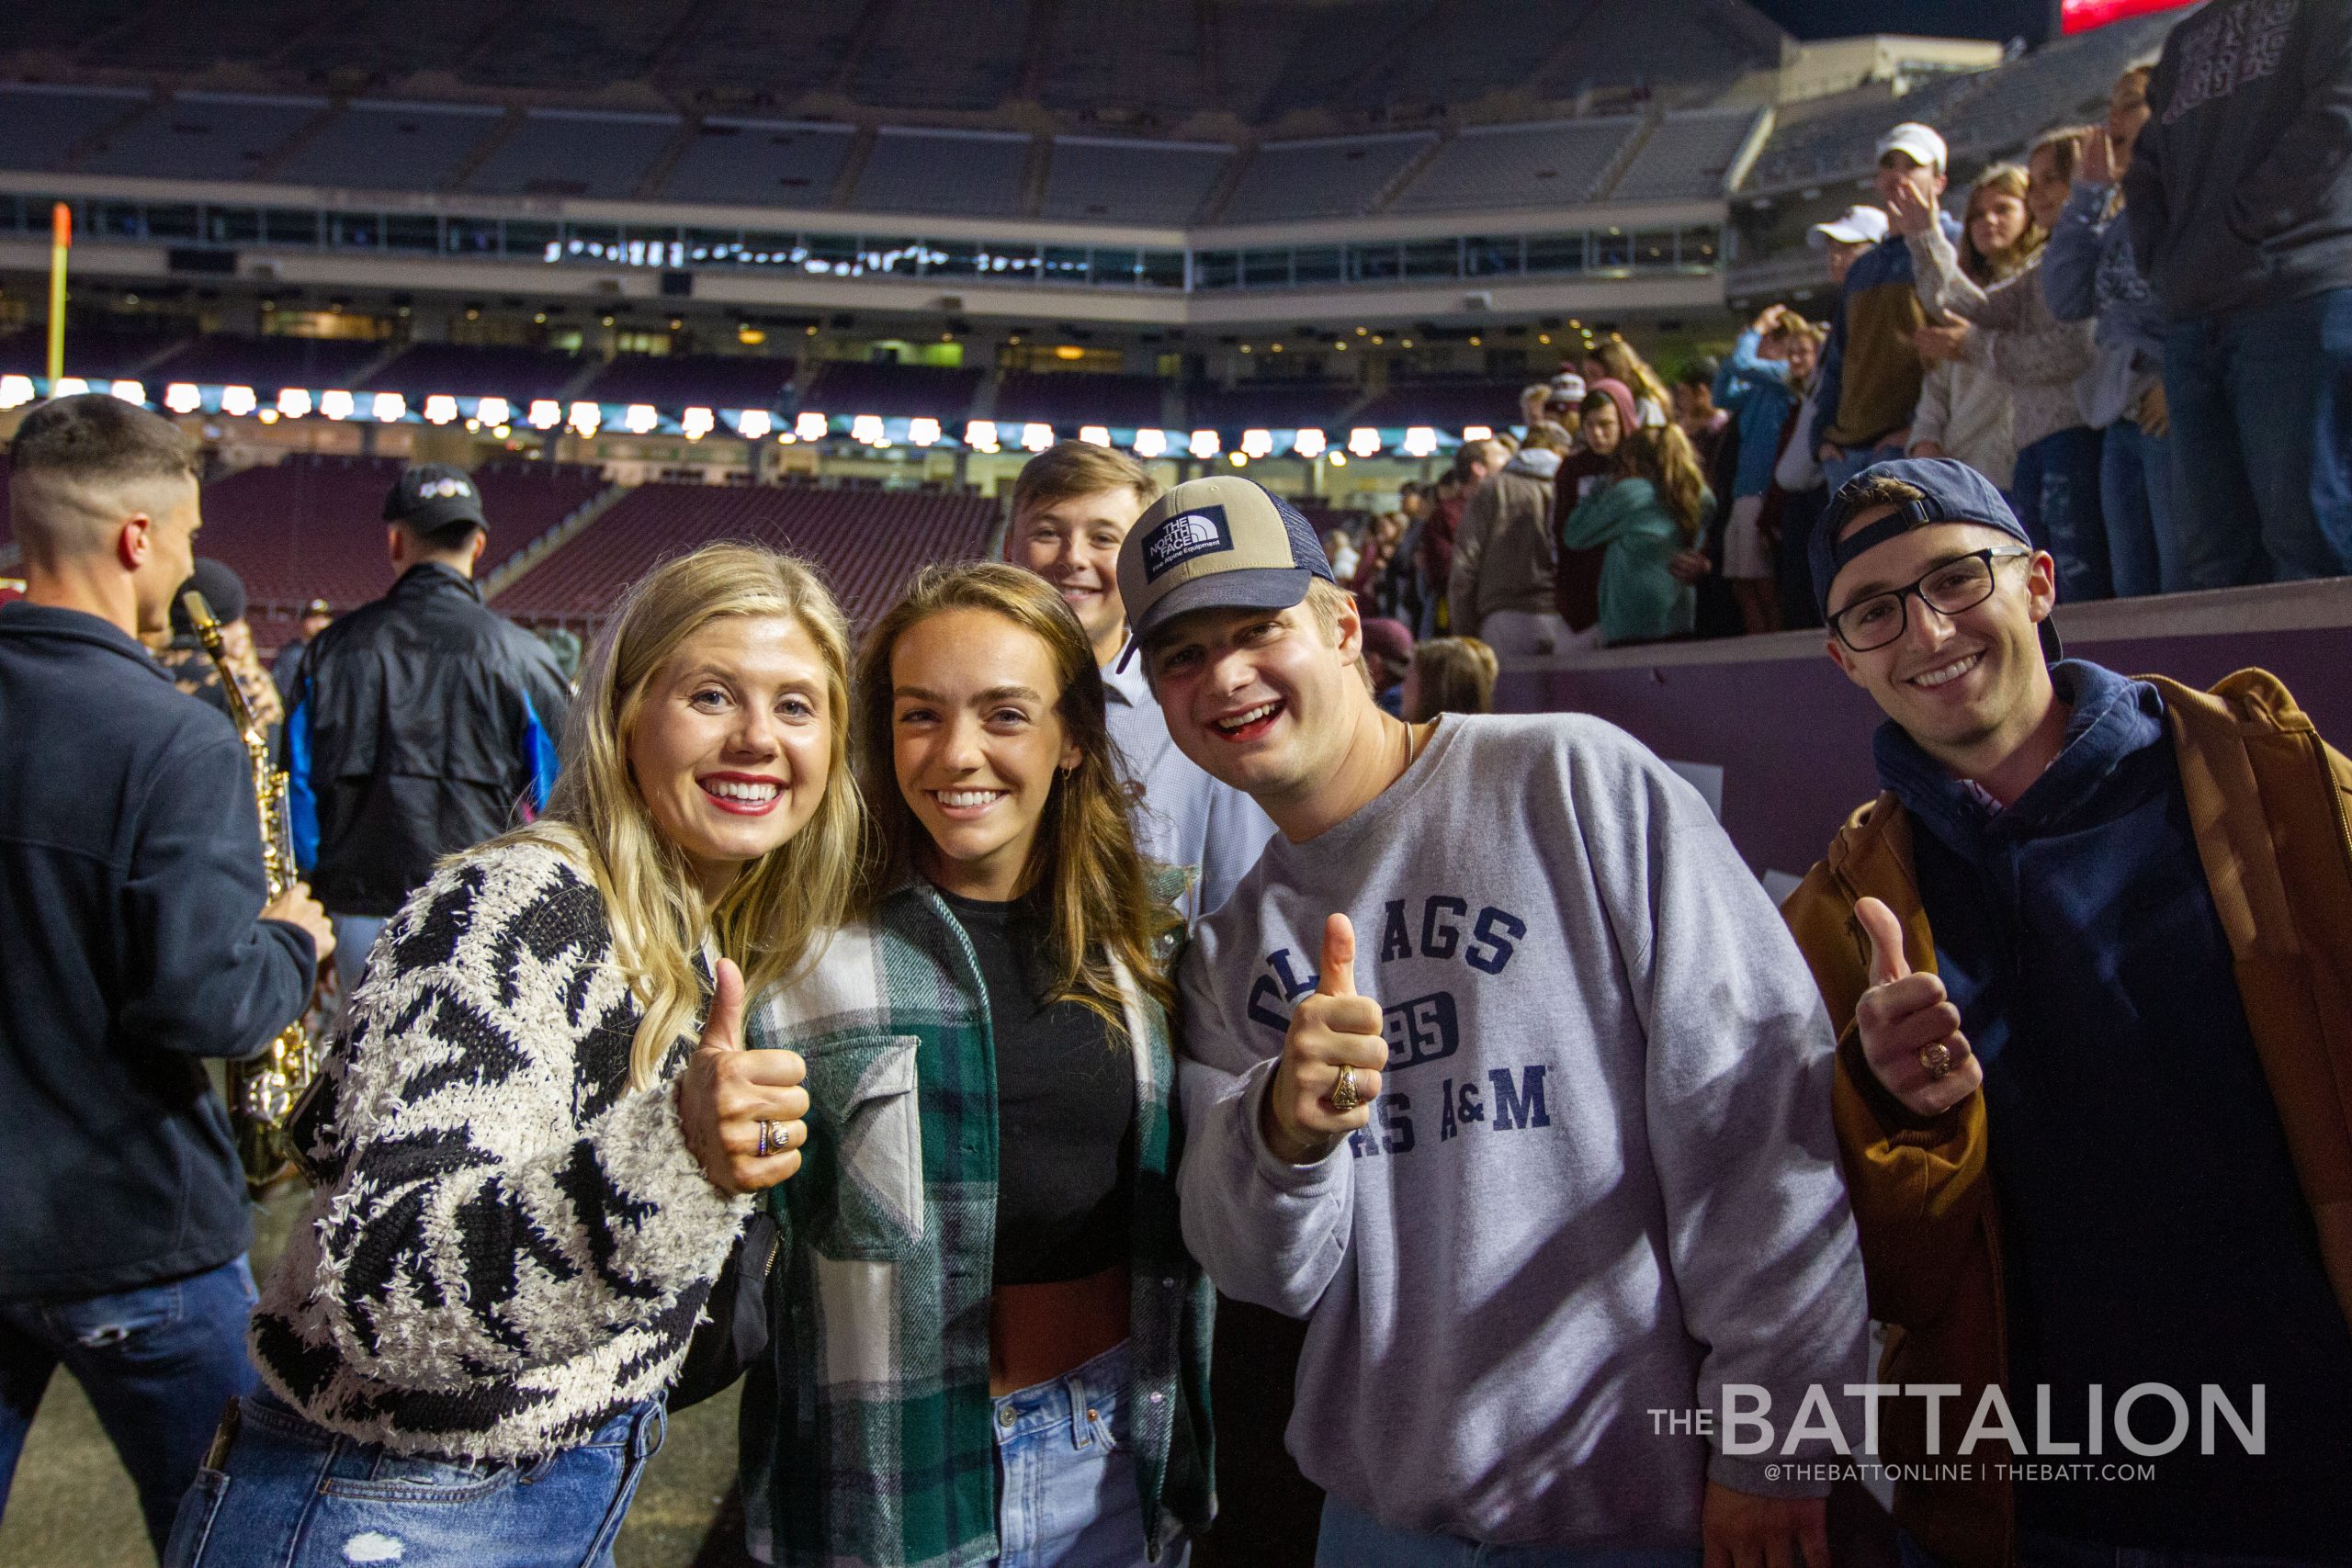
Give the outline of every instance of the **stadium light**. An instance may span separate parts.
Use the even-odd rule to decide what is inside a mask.
[[[355,400],[352,393],[343,389],[329,389],[321,394],[318,404],[319,412],[329,420],[340,421],[349,418],[355,411]]]
[[[865,445],[878,446],[887,444],[885,425],[881,416],[868,413],[853,416],[850,434],[853,440]]]
[[[1168,448],[1168,436],[1165,431],[1155,428],[1138,428],[1133,445],[1133,451],[1137,457],[1148,460],[1157,458],[1164,455]]]
[[[314,405],[311,394],[307,389],[297,388],[281,389],[277,403],[277,412],[288,419],[299,419],[311,412]],[[224,403],[227,395],[224,389]]]
[[[926,416],[910,419],[909,426],[909,439],[915,446],[927,448],[936,444],[942,437],[942,426],[937,419]]]
[[[550,430],[561,423],[561,410],[559,401],[550,399],[532,400],[527,412],[527,421],[535,429]]]
[[[966,445],[977,450],[992,453],[999,449],[998,430],[993,421],[973,420],[967,424],[964,439]]]
[[[1401,448],[1408,457],[1425,457],[1436,452],[1438,442],[1437,432],[1432,426],[1416,426],[1408,428]]]
[[[120,400],[138,405],[143,406],[147,400],[143,383],[134,379],[116,379],[108,386],[110,394]]]
[[[1051,425],[1042,423],[1031,422],[1023,425],[1022,442],[1023,448],[1034,453],[1043,452],[1054,445],[1054,433]]]
[[[814,411],[803,411],[796,417],[795,433],[800,440],[818,441],[823,439],[827,434],[827,418],[822,412]]]
[[[658,412],[652,405],[640,403],[628,406],[624,413],[623,425],[630,434],[644,434],[652,432],[658,424]]]
[[[1492,438],[1493,432],[1490,426],[1481,424],[1465,426],[1462,434],[1462,438],[1464,443],[1488,440]]]
[[[51,396],[55,397],[75,396],[87,393],[90,389],[88,382],[84,378],[68,376],[58,378],[52,385]]]
[[[185,414],[196,412],[201,406],[201,393],[196,385],[187,383],[175,383],[167,386],[164,399],[164,407],[172,412]]]
[[[253,388],[243,386],[227,386],[222,389],[220,407],[222,413],[233,417],[243,417],[254,413],[257,405],[256,396]]]
[[[1351,431],[1348,445],[1348,451],[1358,457],[1368,457],[1377,455],[1381,451],[1382,446],[1377,430],[1372,427],[1356,427]]]
[[[747,440],[758,441],[764,438],[773,429],[773,421],[769,412],[763,410],[752,409],[740,412],[736,423],[737,433]]]
[[[1250,429],[1244,432],[1240,443],[1240,452],[1251,458],[1263,458],[1271,456],[1272,451],[1272,433],[1266,429]]]
[[[1345,467],[1348,461],[1346,454],[1342,452],[1334,451],[1329,454],[1329,464],[1335,468]]]
[[[1324,454],[1328,445],[1325,432],[1317,428],[1306,428],[1295,432],[1294,453],[1303,458],[1311,460]]]
[[[279,417],[277,411],[272,407],[260,410],[258,416],[259,422],[266,426],[276,423]]]
[[[1103,447],[1110,447],[1112,443],[1108,427],[1100,425],[1085,425],[1080,427],[1077,437],[1080,442]]]
[[[21,374],[0,375],[0,410],[13,409],[33,401],[37,394],[32,378]]]
[[[582,436],[594,436],[601,426],[602,416],[600,404],[591,400],[577,400],[572,403],[570,412],[570,425]]]
[[[1204,460],[1215,457],[1221,449],[1220,438],[1216,431],[1211,429],[1197,429],[1192,434],[1189,449],[1193,457]]]
[[[457,419],[458,412],[456,397],[447,394],[434,394],[427,397],[424,405],[423,417],[429,423],[443,425],[452,423]]]
[[[511,410],[508,401],[502,397],[489,396],[478,400],[475,419],[484,426],[504,426],[510,424]]]
[[[407,411],[404,396],[397,392],[378,392],[372,400],[372,415],[379,423],[397,423],[405,417]]]
[[[1232,467],[1238,468],[1245,467],[1250,460],[1248,454],[1240,450],[1235,450],[1228,455],[1228,459]]]
[[[715,414],[709,408],[697,406],[684,409],[680,421],[681,431],[689,441],[697,441],[709,434],[717,427]]]

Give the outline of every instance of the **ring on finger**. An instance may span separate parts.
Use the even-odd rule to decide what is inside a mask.
[[[1951,1071],[1953,1064],[1951,1051],[1945,1043],[1938,1042],[1921,1050],[1918,1055],[1921,1066],[1932,1080],[1940,1080]]]
[[[1357,1109],[1363,1101],[1356,1084],[1353,1067],[1343,1066],[1339,1070],[1331,1092],[1330,1098],[1334,1109],[1343,1114]]]
[[[791,1145],[791,1123],[763,1120],[758,1122],[758,1142],[754,1157],[762,1157],[788,1151]]]

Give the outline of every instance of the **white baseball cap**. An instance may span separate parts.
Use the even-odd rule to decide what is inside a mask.
[[[1944,139],[1932,128],[1919,122],[1904,122],[1894,127],[1879,139],[1875,147],[1875,157],[1882,159],[1890,152],[1901,152],[1919,164],[1942,174],[1947,167],[1948,149]]]
[[[1808,233],[1808,243],[1815,249],[1824,248],[1830,242],[1876,243],[1884,240],[1889,231],[1889,219],[1883,210],[1873,206],[1857,204],[1836,220],[1814,225]]]

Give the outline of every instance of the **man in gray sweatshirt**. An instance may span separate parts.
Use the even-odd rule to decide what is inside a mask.
[[[1448,718],[1411,728],[1378,710],[1359,671],[1360,626],[1303,518],[1250,481],[1222,477],[1180,485],[1144,514],[1122,547],[1119,579],[1152,689],[1186,755],[1263,805],[1281,831],[1222,910],[1197,925],[1182,973],[1186,1157],[1179,1177],[1186,1239],[1223,1291],[1309,1320],[1289,1447],[1328,1496],[1318,1562],[1361,1568],[1470,1562],[1483,1546],[1526,1548],[1513,1564],[1697,1564],[1702,1541],[1730,1562],[1823,1563],[1828,1427],[1860,1446],[1843,1393],[1865,1371],[1863,1280],[1828,1117],[1832,1039],[1810,975],[1765,897],[1693,791],[1618,729],[1578,716]]]

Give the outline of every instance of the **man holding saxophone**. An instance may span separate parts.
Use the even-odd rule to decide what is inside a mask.
[[[171,423],[102,393],[51,400],[24,418],[11,446],[10,502],[28,592],[0,612],[0,1506],[40,1396],[61,1362],[81,1383],[135,1482],[158,1551],[227,1398],[253,1386],[243,1339],[254,1295],[244,1174],[201,1058],[246,1056],[300,1017],[333,939],[321,909],[300,883],[269,899],[245,745],[220,713],[176,691],[137,638],[165,626],[172,594],[189,575],[199,517],[196,450]]]

